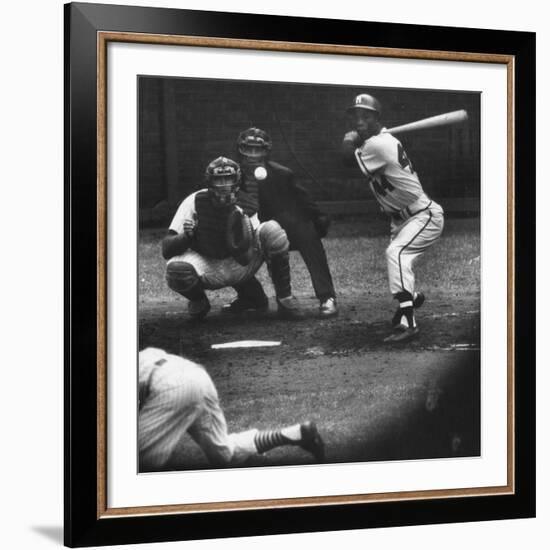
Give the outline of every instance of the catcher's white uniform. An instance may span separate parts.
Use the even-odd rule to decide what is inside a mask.
[[[401,292],[408,292],[414,296],[414,277],[413,266],[418,257],[437,241],[442,232],[444,224],[443,210],[439,204],[429,198],[424,192],[418,177],[399,140],[383,129],[380,133],[369,138],[354,153],[360,168],[367,178],[371,189],[382,210],[391,217],[391,242],[386,251],[390,292],[395,295]]]
[[[192,265],[200,278],[204,288],[211,290],[223,288],[227,286],[235,286],[251,278],[259,269],[264,261],[259,236],[260,223],[256,213],[250,219],[254,233],[254,244],[250,262],[245,266],[240,265],[233,257],[229,257],[221,259],[207,257],[195,251],[190,249],[180,255],[170,258],[168,264],[175,262],[186,262]],[[197,218],[195,206],[195,197],[199,192],[207,190],[203,189],[188,196],[179,206],[170,225],[169,229],[178,234],[183,234],[186,222],[192,221],[196,224],[201,222]]]
[[[286,319],[300,319],[302,315],[297,301],[291,292],[289,261],[289,245],[286,233],[274,219],[259,223],[256,211],[247,207],[247,197],[237,198],[237,202],[220,207],[216,204],[214,192],[209,188],[191,194],[179,207],[173,219],[168,232],[162,243],[164,258],[168,260],[166,271],[166,280],[169,287],[189,300],[188,307],[191,318],[198,320],[203,319],[210,309],[210,304],[204,291],[218,289],[228,286],[239,287],[252,278],[265,260],[268,264],[271,278],[275,289],[278,315]]]
[[[218,395],[212,380],[204,368],[197,364],[178,356],[168,354],[163,350],[155,348],[147,348],[139,353],[139,409],[138,428],[140,471],[144,471],[161,468],[168,463],[177,445],[187,431],[201,448],[212,464],[236,464],[257,453],[254,438],[258,430],[254,429],[239,433],[228,434],[225,417],[219,403]]]

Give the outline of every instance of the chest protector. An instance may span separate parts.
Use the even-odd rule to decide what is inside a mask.
[[[207,191],[197,193],[195,197],[195,208],[197,215],[197,224],[193,248],[198,253],[209,258],[223,259],[229,257],[230,253],[227,247],[225,235],[228,216],[231,208],[217,208],[213,206]]]

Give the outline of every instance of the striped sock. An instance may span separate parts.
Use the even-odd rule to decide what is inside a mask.
[[[412,302],[410,302],[410,305],[404,305],[406,306],[400,304],[401,313],[402,315],[401,320],[401,324],[406,324],[410,328],[416,327],[416,324]]]
[[[401,313],[401,324],[405,324],[410,328],[416,327],[416,323],[414,315],[413,302],[413,295],[406,291],[404,291],[397,294],[396,297],[399,302],[399,305]]]
[[[299,444],[301,437],[300,425],[296,424],[285,428],[272,430],[259,430],[255,435],[254,440],[258,453],[261,454],[274,448],[285,445]]]

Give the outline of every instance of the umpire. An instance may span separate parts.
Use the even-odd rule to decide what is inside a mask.
[[[315,294],[320,303],[319,310],[321,316],[328,317],[337,315],[336,295],[325,251],[321,240],[327,233],[330,221],[327,215],[321,212],[318,206],[311,198],[306,190],[295,182],[293,172],[288,168],[269,159],[272,143],[269,135],[262,129],[252,127],[240,133],[237,142],[238,153],[243,176],[242,190],[248,195],[249,199],[259,214],[260,221],[276,220],[286,232],[292,249],[299,251],[310,274]],[[265,308],[267,300],[258,280],[254,278],[236,288],[238,295],[233,302],[225,306],[226,311],[234,313]]]

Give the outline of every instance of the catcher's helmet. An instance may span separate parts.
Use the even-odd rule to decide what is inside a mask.
[[[271,139],[267,132],[256,127],[252,127],[240,133],[237,140],[237,146],[239,154],[249,160],[261,159],[267,155],[271,149],[272,145]]]
[[[379,101],[374,97],[368,94],[364,93],[356,96],[354,104],[347,109],[347,113],[353,112],[354,109],[363,109],[376,112],[379,116],[381,113],[381,106]]]
[[[212,201],[215,206],[226,206],[235,204],[237,198],[236,196],[240,186],[241,176],[241,171],[237,162],[225,157],[218,157],[207,166],[205,173],[205,179]]]

